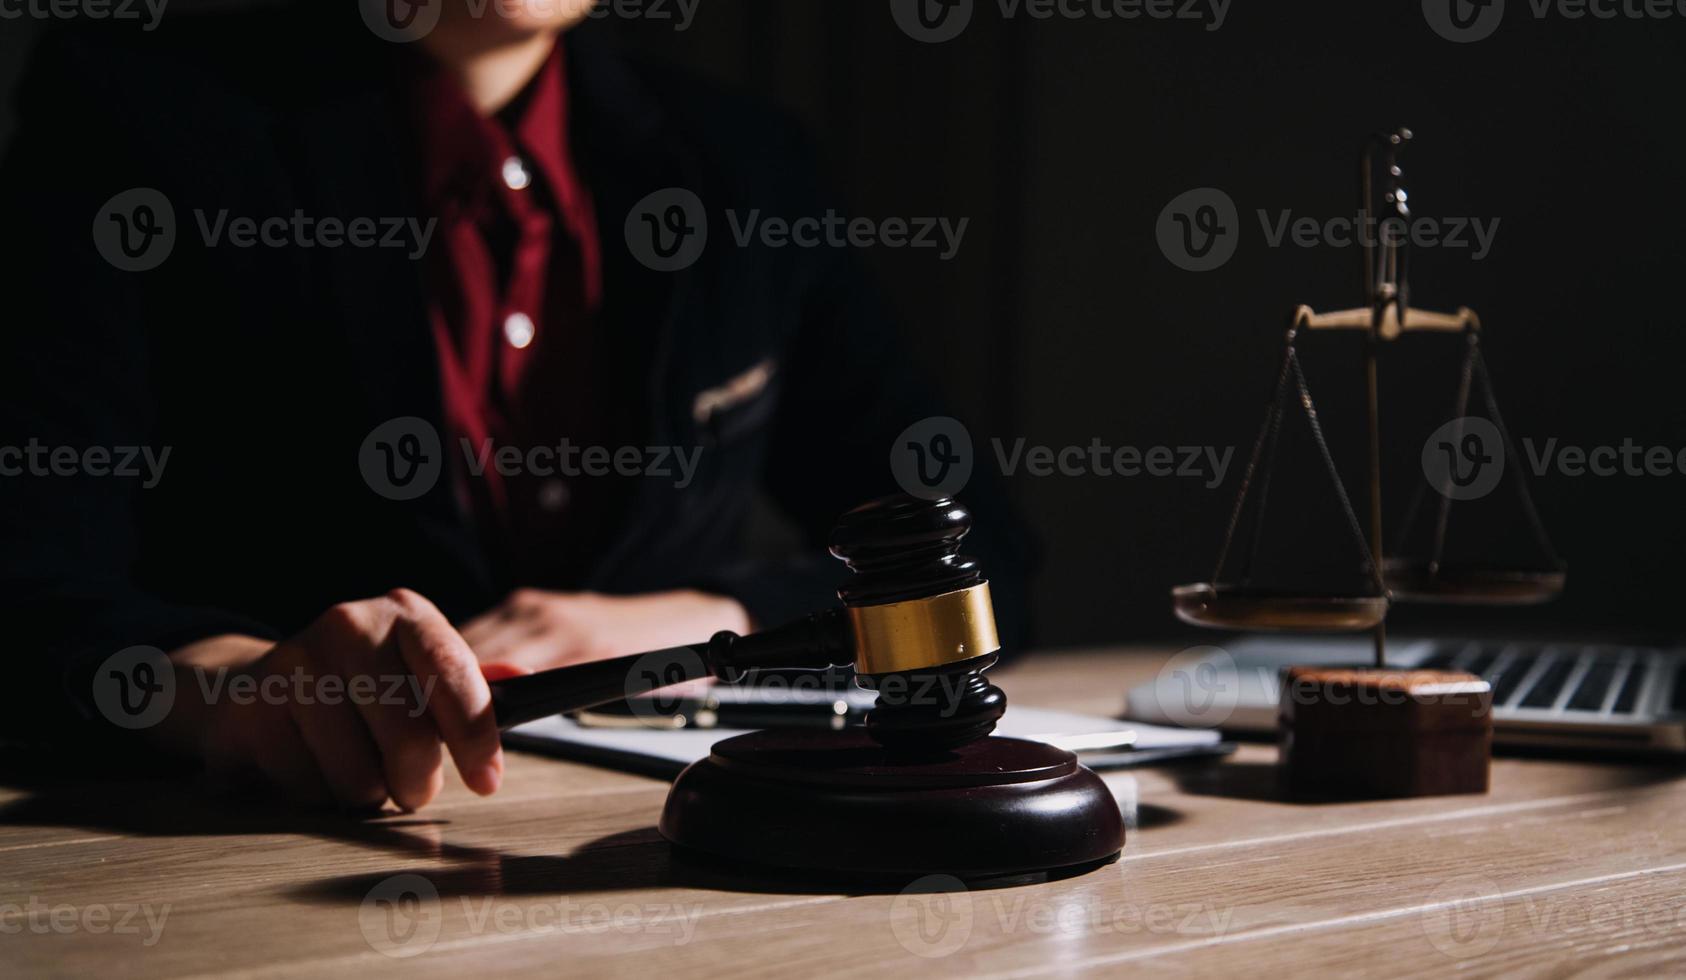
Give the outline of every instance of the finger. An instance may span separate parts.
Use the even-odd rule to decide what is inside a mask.
[[[467,785],[482,796],[495,792],[502,778],[503,758],[489,687],[469,646],[437,609],[420,596],[401,589],[390,597],[402,610],[394,626],[398,650],[410,672],[421,681],[424,701],[436,727],[449,749],[458,770]]]
[[[309,701],[291,700],[288,705],[290,717],[334,797],[344,806],[359,809],[379,807],[388,799],[388,789],[383,774],[380,755],[356,708],[340,699],[331,704],[313,698]]]
[[[428,715],[415,676],[409,672],[397,651],[388,646],[377,652],[372,660],[374,683],[352,702],[375,746],[386,788],[392,799],[402,809],[414,811],[429,803],[443,786],[443,754],[438,729]]]
[[[555,637],[524,638],[521,642],[508,645],[493,659],[482,656],[482,661],[506,666],[523,673],[531,673],[582,662],[587,658],[570,652],[568,644]]]
[[[273,725],[267,726],[264,737],[255,739],[248,759],[269,784],[282,792],[289,801],[308,807],[329,807],[335,804],[336,798],[296,725],[285,711],[276,711]]]
[[[477,658],[483,662],[492,662],[505,660],[513,649],[527,640],[533,634],[535,627],[526,623],[508,621],[485,625],[471,634],[466,631],[461,635]]]
[[[372,681],[379,650],[386,646],[399,611],[389,601],[375,600],[337,604],[323,613],[297,639],[288,643],[299,652],[289,660],[302,660],[315,679],[311,704],[290,704],[292,715],[336,796],[348,806],[379,806],[392,790],[387,781],[383,754],[359,707],[349,703],[365,693],[361,686]],[[343,684],[332,705],[320,703],[329,697],[320,681],[327,676],[337,676]],[[394,657],[393,674],[402,671]],[[408,802],[394,797],[401,807]]]
[[[464,639],[478,654],[482,652],[482,647],[490,643],[504,631],[507,621],[494,611],[475,618],[463,626],[460,632]]]
[[[505,659],[511,649],[544,632],[546,628],[542,603],[522,592],[519,597],[513,597],[502,606],[475,619],[462,629],[461,634],[482,663]]]

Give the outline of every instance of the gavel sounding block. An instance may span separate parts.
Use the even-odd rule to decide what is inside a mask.
[[[1412,797],[1487,792],[1492,739],[1491,687],[1473,674],[1443,671],[1296,667],[1288,669],[1281,699],[1283,789],[1292,797],[1359,799]]]

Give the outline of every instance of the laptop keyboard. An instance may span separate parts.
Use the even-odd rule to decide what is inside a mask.
[[[1456,669],[1473,673],[1488,681],[1493,687],[1495,708],[1510,709],[1557,710],[1569,713],[1634,715],[1651,675],[1663,669],[1652,651],[1628,648],[1592,646],[1564,646],[1465,642],[1438,645],[1421,665],[1431,669]],[[1676,670],[1669,698],[1673,712],[1686,712],[1686,670]]]
[[[1595,661],[1586,672],[1577,688],[1567,702],[1566,709],[1576,711],[1601,711],[1618,671],[1618,661],[1604,656]]]
[[[1576,665],[1575,660],[1561,655],[1549,660],[1544,673],[1537,676],[1520,701],[1520,707],[1533,708],[1549,708],[1555,705]]]
[[[1628,673],[1613,707],[1613,712],[1621,714],[1632,714],[1636,709],[1637,699],[1643,683],[1643,676],[1641,671],[1634,670]]]

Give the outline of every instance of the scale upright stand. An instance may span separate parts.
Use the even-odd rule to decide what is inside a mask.
[[[1461,445],[1473,382],[1481,380],[1485,404],[1509,462],[1520,459],[1498,408],[1482,354],[1480,319],[1466,307],[1451,315],[1410,306],[1408,280],[1408,226],[1412,216],[1398,157],[1413,135],[1402,129],[1368,140],[1361,156],[1360,219],[1368,220],[1373,204],[1376,150],[1381,149],[1387,187],[1375,242],[1363,248],[1365,307],[1320,313],[1303,304],[1292,314],[1274,397],[1247,466],[1211,580],[1173,589],[1174,612],[1189,624],[1221,629],[1372,633],[1375,654],[1372,669],[1292,668],[1282,695],[1283,757],[1289,790],[1315,795],[1406,796],[1485,791],[1491,740],[1490,689],[1480,678],[1460,672],[1387,670],[1385,620],[1392,601],[1511,605],[1545,602],[1561,593],[1566,575],[1536,510],[1520,466],[1512,466],[1521,506],[1548,565],[1543,570],[1447,565],[1443,554],[1453,497],[1450,473],[1443,484],[1430,554],[1423,559],[1384,558],[1382,506],[1378,351],[1407,333],[1458,333],[1466,337],[1466,354],[1454,413],[1453,445]],[[1295,592],[1259,587],[1252,579],[1281,429],[1291,394],[1297,396],[1371,586],[1362,594]],[[1361,330],[1366,334],[1364,366],[1368,421],[1368,530],[1364,528],[1343,485],[1327,444],[1296,348],[1302,331]],[[1255,492],[1257,503],[1239,576],[1224,578],[1246,502]],[[1420,485],[1403,530],[1413,525],[1425,488]],[[1381,234],[1390,222],[1398,222],[1397,235]]]

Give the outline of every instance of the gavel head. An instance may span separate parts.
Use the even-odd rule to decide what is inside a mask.
[[[879,693],[877,703],[866,719],[869,733],[886,748],[916,752],[940,752],[988,735],[1006,709],[1005,695],[982,676],[996,662],[1000,648],[987,579],[974,559],[958,554],[961,540],[971,527],[970,511],[952,499],[924,500],[906,494],[879,499],[850,511],[840,519],[831,536],[830,551],[857,573],[839,592],[852,629],[858,683]]]

